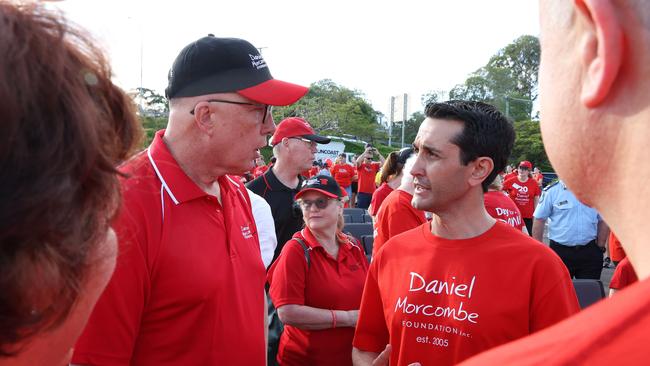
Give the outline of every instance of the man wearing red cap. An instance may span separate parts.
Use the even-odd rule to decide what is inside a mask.
[[[532,164],[528,161],[522,161],[517,168],[518,174],[516,177],[510,178],[503,183],[503,188],[513,200],[521,212],[521,215],[524,221],[529,234],[530,236],[532,234],[533,214],[541,194],[541,190],[537,182],[530,178],[530,172],[532,168]]]
[[[285,243],[298,231],[302,228],[303,222],[301,213],[294,200],[295,195],[300,189],[302,181],[301,172],[311,169],[317,149],[317,144],[326,144],[330,142],[329,138],[317,135],[307,121],[298,117],[289,117],[278,124],[277,129],[270,142],[273,147],[273,153],[277,160],[273,167],[264,174],[246,185],[250,190],[267,200],[271,208],[275,223],[278,245],[275,252],[274,259],[276,259]]]
[[[265,199],[270,206],[275,225],[277,244],[273,258],[273,262],[277,259],[286,243],[291,239],[294,234],[302,229],[303,225],[302,211],[295,201],[295,196],[301,188],[303,179],[300,173],[312,167],[318,143],[324,144],[329,143],[330,139],[317,135],[308,122],[301,118],[291,117],[280,122],[270,142],[273,147],[273,153],[276,158],[275,164],[265,173],[247,184],[247,188]],[[269,334],[269,345],[268,360],[269,364],[275,364],[278,341],[276,331],[272,330]],[[272,319],[271,328],[277,327],[272,322],[280,322],[271,303],[268,310]]]
[[[150,147],[123,166],[123,206],[114,224],[120,247],[115,273],[96,306],[85,330],[75,347],[72,363],[86,365],[264,365],[266,356],[264,329],[265,302],[264,295],[265,270],[261,258],[257,231],[251,211],[250,199],[244,186],[227,174],[240,174],[252,170],[260,148],[266,145],[266,136],[276,131],[270,106],[292,104],[307,92],[307,88],[273,79],[263,58],[252,44],[241,39],[219,38],[209,35],[187,45],[177,57],[169,73],[166,95],[171,103],[167,129],[158,131]]]

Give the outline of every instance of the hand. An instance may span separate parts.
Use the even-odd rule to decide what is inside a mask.
[[[390,344],[388,344],[384,350],[379,354],[377,358],[373,361],[372,366],[388,366],[390,358],[391,349],[392,349]],[[420,362],[416,362],[408,365],[409,366],[421,366]]]
[[[375,359],[372,363],[372,366],[388,366],[390,358],[391,349],[391,345],[389,343],[385,348]]]

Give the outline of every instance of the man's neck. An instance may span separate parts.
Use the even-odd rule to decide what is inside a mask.
[[[284,162],[278,159],[271,169],[278,180],[285,186],[291,189],[298,188],[299,180],[299,172],[296,171],[295,168],[288,165]]]
[[[526,182],[529,178],[527,174],[525,175],[518,175],[518,179],[522,182]]]
[[[451,204],[449,208],[434,212],[431,223],[431,231],[433,235],[448,239],[466,239],[479,236],[489,230],[495,224],[496,220],[490,216],[485,209],[481,191],[479,196],[477,191],[460,200]]]
[[[179,141],[175,141],[172,139],[168,139],[167,136],[163,136],[163,141],[178,164],[188,177],[201,189],[205,192],[216,197],[220,200],[220,189],[217,180],[220,176],[225,175],[225,172],[221,173],[217,172],[211,172],[198,163],[203,160],[195,152],[195,150],[185,146]]]

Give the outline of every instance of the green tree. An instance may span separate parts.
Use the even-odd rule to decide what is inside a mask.
[[[515,165],[524,160],[530,161],[542,171],[552,171],[553,169],[545,152],[541,136],[539,122],[530,120],[518,121],[514,123],[516,134],[516,140],[511,155],[511,164]]]
[[[307,95],[293,105],[274,109],[274,117],[278,122],[287,117],[294,116],[299,116],[306,119],[318,133],[339,135],[344,134],[352,135],[364,140],[371,141],[385,137],[385,133],[380,129],[377,120],[379,115],[365,99],[362,93],[337,84],[328,78],[312,84]]]
[[[148,116],[158,116],[167,115],[169,111],[169,104],[167,99],[163,96],[157,93],[151,89],[145,88],[136,88],[137,93],[137,97],[143,103],[139,103],[143,110],[141,112]]]
[[[461,84],[456,85],[449,93],[450,99],[459,99],[483,101],[494,105],[514,120],[528,120],[532,118],[533,101],[536,100],[538,94],[537,89],[538,81],[537,76],[539,68],[540,50],[538,37],[525,35],[520,37],[491,57],[487,64],[474,72]]]

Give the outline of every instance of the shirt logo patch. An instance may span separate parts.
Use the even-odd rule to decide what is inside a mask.
[[[245,239],[249,239],[253,237],[249,226],[247,225],[243,226],[241,226],[242,235]]]

